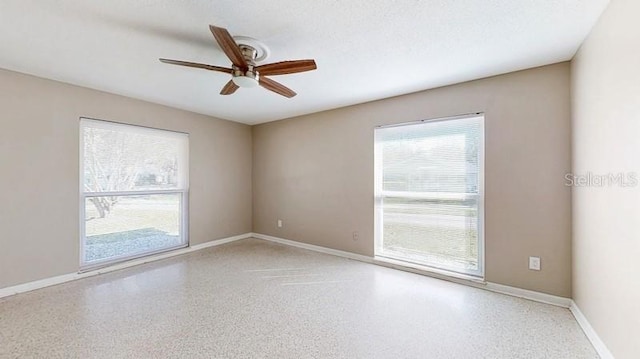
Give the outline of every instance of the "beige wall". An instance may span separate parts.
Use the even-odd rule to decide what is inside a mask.
[[[572,63],[573,111],[573,169],[576,174],[601,174],[625,172],[640,172],[640,24],[638,18],[640,2],[636,0],[613,0]],[[573,188],[573,211],[574,215],[573,238],[574,249],[573,284],[574,299],[593,327],[615,357],[619,359],[640,357],[640,246],[640,186],[624,188],[614,186],[605,188],[590,187]]]
[[[554,65],[300,117],[261,125],[253,126],[253,227],[255,232],[366,255],[373,255],[374,227],[374,187],[373,132],[376,125],[398,123],[475,112],[485,112],[486,147],[485,152],[486,190],[486,280],[494,282],[566,297],[571,296],[571,210],[570,189],[564,186],[564,174],[570,171],[570,70],[568,62]],[[528,271],[528,258],[531,254],[542,258],[542,272]],[[354,230],[360,233],[359,241],[351,240]],[[276,228],[278,218],[284,221],[284,228]]]
[[[247,126],[122,97],[2,70],[0,70],[0,288],[35,280],[77,271],[79,259],[79,149],[79,117],[83,116],[187,132],[190,136],[190,242],[196,244],[251,231],[251,128]]]

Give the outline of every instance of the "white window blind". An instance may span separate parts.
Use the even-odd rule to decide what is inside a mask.
[[[428,121],[412,124],[378,128],[375,132],[376,182],[376,255],[450,271],[478,276],[483,276],[482,220],[483,200],[483,115]]]
[[[81,118],[80,126],[81,144],[80,174],[81,194],[81,267],[87,267],[119,261],[187,245],[188,153],[188,135],[176,132]]]

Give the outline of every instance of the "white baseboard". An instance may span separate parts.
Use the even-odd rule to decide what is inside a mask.
[[[499,293],[507,294],[513,296],[553,305],[565,308],[570,308],[571,300],[570,298],[562,297],[540,292],[523,289],[491,282],[487,282],[484,289]]]
[[[189,247],[189,252],[197,251],[202,249],[220,245],[236,241],[243,239],[250,238],[253,234],[249,232],[243,234],[225,238],[210,241]]]
[[[466,285],[474,285],[478,284],[485,285],[486,283],[484,279],[473,276],[456,273],[411,263],[396,260],[386,257],[382,257],[374,256],[374,264],[375,264],[403,271],[419,274],[443,280]]]
[[[569,308],[576,320],[591,343],[600,357],[602,359],[614,359],[614,357],[602,340],[600,338],[579,308],[575,302],[572,300]]]
[[[43,279],[0,289],[0,298],[7,297],[13,295],[38,289],[63,283],[82,278],[89,276],[89,272],[83,274],[77,273],[71,273]]]
[[[408,266],[400,265],[391,261],[381,261],[376,258],[309,244],[253,232],[251,237],[291,246],[342,257],[410,272],[424,275],[460,284],[521,298],[566,308],[570,308],[571,299],[534,291],[483,281],[476,279],[464,278],[464,276],[453,277]]]
[[[211,241],[204,243],[151,256],[139,258],[110,266],[84,272],[72,273],[52,277],[0,289],[0,298],[59,284],[79,279],[93,276],[147,263],[184,254],[219,245],[251,237],[251,232],[239,235]]]
[[[300,248],[318,252],[356,260],[368,263],[373,263],[374,259],[371,257],[344,251],[329,248],[295,241],[272,236],[256,233],[252,233],[253,238],[261,239],[286,245]]]

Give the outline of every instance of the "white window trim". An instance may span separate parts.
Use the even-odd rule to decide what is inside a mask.
[[[405,262],[412,267],[418,266],[422,270],[433,272],[439,274],[449,275],[453,277],[468,276],[483,280],[485,276],[485,213],[484,196],[485,190],[484,186],[485,168],[485,114],[481,112],[475,113],[395,124],[376,126],[374,130],[374,224],[374,252],[375,258],[382,261],[399,262]],[[382,152],[381,147],[375,139],[377,129],[418,124],[422,123],[455,120],[476,117],[482,118],[482,123],[479,141],[479,169],[478,194],[462,193],[411,193],[399,191],[382,191]],[[382,201],[384,197],[401,197],[421,199],[433,199],[438,198],[459,199],[472,198],[477,200],[478,206],[478,269],[474,271],[459,271],[402,260],[381,255],[383,244],[383,208]]]
[[[179,136],[188,136],[187,133],[129,124],[81,117],[79,123],[79,209],[80,229],[79,261],[80,267],[79,272],[84,272],[139,258],[184,248],[190,246],[189,227],[189,167],[189,150],[187,145],[186,161],[183,163],[184,175],[181,179],[183,185],[181,189],[171,190],[119,191],[99,192],[85,192],[84,187],[85,180],[84,175],[84,129],[89,123],[93,129],[95,127],[121,130],[122,126],[128,126],[133,132],[137,128],[146,133],[153,131],[162,132],[164,137]],[[155,194],[179,194],[181,215],[180,227],[181,241],[179,245],[148,252],[115,257],[97,261],[87,262],[85,258],[86,226],[86,199],[93,197],[116,196],[154,195]]]

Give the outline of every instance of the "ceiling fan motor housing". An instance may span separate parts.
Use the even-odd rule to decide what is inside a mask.
[[[238,44],[238,45],[242,52],[242,54],[248,64],[247,69],[244,69],[234,65],[232,67],[233,70],[232,75],[232,81],[240,87],[255,87],[259,85],[259,73],[255,69],[255,59],[257,55],[257,50],[250,46],[242,44]]]

